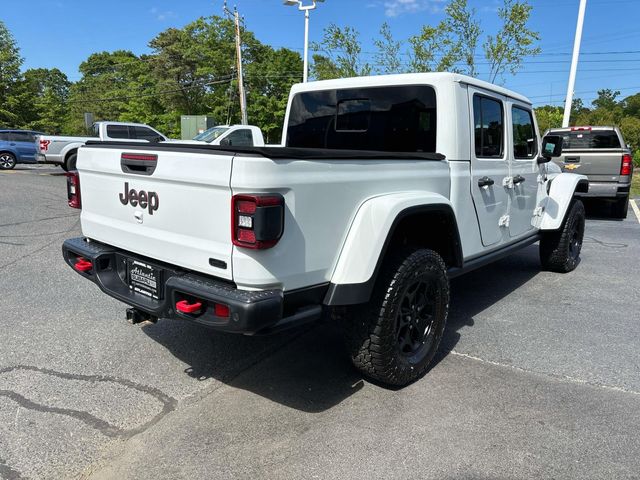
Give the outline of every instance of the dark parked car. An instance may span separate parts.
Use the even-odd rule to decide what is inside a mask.
[[[35,140],[37,135],[41,135],[41,132],[22,130],[0,130],[0,170],[6,170],[13,169],[17,163],[36,163],[36,147]]]

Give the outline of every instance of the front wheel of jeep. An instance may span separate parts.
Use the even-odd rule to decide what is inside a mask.
[[[583,203],[575,198],[569,207],[561,227],[558,231],[544,232],[540,242],[540,257],[543,268],[547,270],[563,273],[573,271],[579,263],[585,228],[585,209]]]

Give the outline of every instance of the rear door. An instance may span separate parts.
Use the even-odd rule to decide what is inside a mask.
[[[506,101],[504,97],[469,86],[469,100],[471,108],[471,128],[474,133],[473,144],[471,149],[472,165],[472,172],[471,192],[480,227],[483,246],[490,246],[497,245],[508,239],[507,218],[509,206],[509,195],[507,190],[503,185],[504,179],[509,176],[509,161],[506,150],[506,120],[505,107]]]
[[[129,126],[125,125],[120,125],[114,124],[116,125],[106,125],[106,134],[109,139],[116,139],[121,140],[126,139],[130,139],[131,137]]]
[[[161,141],[165,139],[157,132],[148,127],[140,126],[131,126],[130,129],[132,129],[134,134],[133,138],[140,140],[153,141]]]
[[[11,132],[9,136],[11,143],[17,151],[19,156],[18,161],[35,162],[36,147],[35,142],[35,135],[30,132],[17,132]]]
[[[621,161],[624,152],[617,132],[612,129],[597,129],[589,127],[576,127],[568,131],[562,132],[564,141],[563,146],[563,154],[556,161],[564,171],[586,175],[590,181],[599,182],[619,182]]]
[[[532,219],[537,203],[539,185],[538,181],[539,167],[537,162],[538,152],[538,135],[533,113],[530,106],[514,101],[509,101],[509,125],[512,142],[508,154],[510,159],[512,180],[509,190],[511,198],[509,215],[510,219],[509,232],[511,237],[517,237],[524,236],[533,232]]]
[[[233,155],[204,152],[178,146],[170,148],[146,148],[138,143],[126,148],[88,146],[81,148],[78,160],[82,205],[81,218],[83,234],[88,237],[147,257],[226,279],[232,279],[231,204],[230,178]]]

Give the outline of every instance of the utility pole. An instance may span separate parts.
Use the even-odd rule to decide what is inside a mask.
[[[582,33],[587,0],[580,0],[579,10],[574,44],[572,60],[569,78],[567,93],[565,101],[565,106],[562,127],[565,128],[569,126],[576,77],[578,62],[580,51]]]
[[[234,18],[235,31],[236,51],[238,82],[239,93],[241,113],[241,122],[244,126],[248,124],[246,94],[244,86],[242,56],[242,50],[240,26],[240,19],[237,7],[234,7],[233,13],[228,9],[226,0],[224,1],[224,12],[228,15]]]

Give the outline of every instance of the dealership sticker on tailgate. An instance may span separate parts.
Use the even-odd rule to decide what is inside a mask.
[[[160,291],[159,287],[160,279],[160,271],[148,264],[135,260],[128,259],[127,262],[129,277],[129,288],[134,291],[157,300],[160,298]]]

